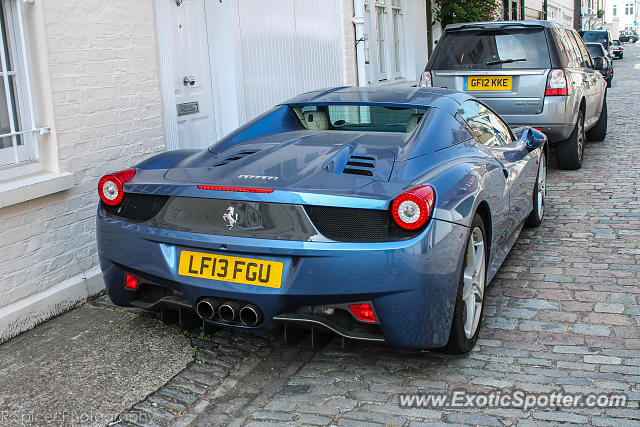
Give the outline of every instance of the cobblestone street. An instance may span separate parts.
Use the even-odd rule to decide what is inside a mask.
[[[279,425],[284,423],[328,425],[419,425],[429,423],[536,426],[561,423],[640,426],[640,286],[640,136],[640,124],[635,116],[639,98],[640,46],[626,45],[625,60],[616,61],[616,76],[609,94],[609,132],[605,142],[587,144],[583,169],[576,171],[561,171],[550,165],[546,217],[539,229],[525,229],[489,290],[481,338],[470,356],[455,358],[429,352],[401,351],[382,345],[349,344],[344,350],[338,337],[321,351],[313,354],[307,341],[292,347],[283,347],[281,334],[256,336],[225,332],[214,333],[209,341],[193,337],[192,344],[197,347],[197,359],[207,363],[194,363],[149,398],[134,407],[131,414],[145,411],[155,416],[153,425],[221,425]],[[535,392],[561,391],[567,393],[626,392],[631,398],[627,408],[543,410],[490,409],[423,409],[399,407],[397,394],[460,389],[475,391],[518,389]]]

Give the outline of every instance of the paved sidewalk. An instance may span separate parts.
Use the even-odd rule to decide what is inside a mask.
[[[148,316],[120,310],[84,305],[0,345],[0,426],[30,425],[89,425],[102,426],[117,419],[121,413],[156,390],[185,368],[193,359],[190,341],[175,328],[170,328]]]

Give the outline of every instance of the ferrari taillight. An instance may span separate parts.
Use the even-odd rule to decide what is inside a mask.
[[[392,215],[396,223],[402,228],[408,230],[415,230],[426,224],[431,218],[435,204],[435,193],[434,188],[428,185],[424,185],[409,190],[397,197],[392,204]]]
[[[116,206],[122,201],[124,194],[123,185],[134,177],[136,173],[136,169],[127,169],[106,175],[99,180],[98,189],[98,193],[103,203],[112,206]]]

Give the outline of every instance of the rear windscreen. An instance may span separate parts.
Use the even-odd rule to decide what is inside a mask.
[[[535,28],[533,29],[515,29],[473,30],[452,31],[446,32],[439,45],[438,50],[431,67],[434,70],[482,70],[505,69],[550,68],[550,60],[544,28]]]
[[[361,105],[344,105],[308,105],[300,107],[293,107],[294,111],[304,127],[310,130],[331,130],[377,132],[397,132],[410,133],[414,131],[426,112],[426,108],[393,107]]]
[[[608,36],[606,32],[596,31],[587,31],[583,33],[582,38],[584,42],[591,42],[604,43],[608,41]]]
[[[604,56],[603,53],[601,45],[587,45],[587,48],[591,57],[597,57]]]

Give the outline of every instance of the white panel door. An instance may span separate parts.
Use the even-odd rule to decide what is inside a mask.
[[[344,81],[341,36],[340,1],[334,0],[238,0],[238,14],[241,38],[240,48],[244,91],[245,121],[255,117],[278,103],[303,92],[326,87],[342,85]]]
[[[179,148],[205,148],[216,141],[214,116],[212,109],[213,101],[207,37],[207,27],[205,15],[205,0],[166,0],[169,13],[169,34],[171,42],[171,53],[173,60],[173,72],[172,76],[177,109],[178,141]]]

